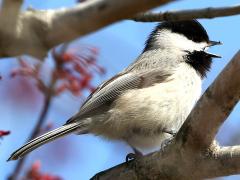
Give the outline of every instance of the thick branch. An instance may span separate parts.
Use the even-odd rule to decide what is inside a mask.
[[[9,20],[9,18],[14,18],[16,19],[20,10],[21,6],[23,2],[23,0],[4,0],[2,1],[1,12],[1,16],[3,15],[6,20]]]
[[[191,19],[208,18],[222,17],[235,15],[239,15],[240,13],[240,5],[236,5],[236,6],[223,7],[213,8],[212,7],[199,9],[181,10],[177,11],[171,11],[156,13],[149,12],[145,13],[141,13],[134,18],[133,19],[134,21],[147,22],[151,22],[170,21],[187,20]]]
[[[0,17],[1,31],[8,31],[9,34],[13,34],[16,30],[17,19],[20,11],[23,0],[3,0],[2,3],[0,14]]]
[[[207,163],[213,168],[209,169],[204,170],[208,173],[210,179],[211,178],[218,176],[227,176],[233,174],[239,174],[240,172],[240,146],[231,146],[229,147],[220,147],[216,149],[215,153],[212,158],[207,159],[208,162],[205,163]]]
[[[53,16],[51,24],[52,24],[49,30],[47,38],[49,39],[49,43],[54,42],[53,46],[60,43],[67,41],[72,40],[80,36],[80,35],[84,35],[91,32],[117,21],[128,18],[139,12],[164,4],[171,0],[130,0],[132,1],[126,0],[120,0],[122,1],[114,0],[92,0],[85,3],[80,3],[80,5],[75,7],[71,9],[57,11]],[[66,32],[69,34],[66,37]]]
[[[24,54],[29,54],[39,58],[44,58],[49,49],[61,43],[73,40],[83,35],[97,30],[117,21],[128,18],[136,14],[174,0],[120,0],[122,1],[114,0],[91,0],[79,4],[72,8],[68,9],[64,8],[56,10],[49,10],[43,11],[33,10],[29,10],[19,15],[17,21],[17,27],[16,34],[9,36],[6,31],[2,31],[0,27],[0,57],[13,56]],[[1,25],[1,26],[5,26],[6,23]]]
[[[239,173],[240,167],[240,153],[239,146],[221,148],[214,143],[214,138],[219,128],[231,111],[239,99],[240,89],[240,80],[238,75],[240,71],[240,51],[239,51],[221,73],[210,87],[206,91],[196,105],[171,144],[165,147],[163,151],[156,152],[135,160],[127,164],[125,163],[112,168],[96,175],[93,179],[97,178],[101,180],[113,179],[117,180],[124,179],[201,179]]]

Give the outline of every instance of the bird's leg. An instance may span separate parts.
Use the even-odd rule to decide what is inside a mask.
[[[133,147],[132,148],[134,152],[135,153],[129,153],[126,157],[126,162],[130,162],[128,161],[133,160],[135,159],[143,156],[143,155],[140,151]]]
[[[165,150],[163,149],[170,144],[171,144],[172,140],[173,140],[177,133],[177,131],[172,129],[168,130],[170,129],[163,129],[163,132],[171,135],[173,137],[170,137],[164,140],[161,145],[161,150]]]

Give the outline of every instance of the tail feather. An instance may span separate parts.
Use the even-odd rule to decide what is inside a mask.
[[[32,140],[17,150],[12,154],[8,160],[8,161],[13,160],[19,159],[20,158],[32,151],[38,147],[44,144],[54,140],[68,134],[80,129],[81,132],[82,124],[78,122],[76,122],[74,123],[67,124],[51,131],[40,136]],[[86,131],[84,127],[83,126],[82,132]]]

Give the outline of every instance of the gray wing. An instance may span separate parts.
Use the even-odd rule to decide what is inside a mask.
[[[107,81],[97,88],[87,99],[80,109],[80,110],[77,114],[67,121],[67,123],[70,123],[85,117],[91,116],[95,112],[101,107],[101,109],[105,106],[109,107],[114,100],[124,92],[131,89],[147,87],[152,85],[156,83],[159,83],[166,79],[169,75],[166,73],[162,71],[158,70],[153,70],[155,71],[148,72],[144,72],[136,74],[137,73],[127,73],[119,74],[116,76]]]

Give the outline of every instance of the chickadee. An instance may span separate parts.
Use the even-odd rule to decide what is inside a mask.
[[[138,154],[141,150],[159,147],[167,138],[171,137],[173,132],[177,132],[189,114],[195,103],[199,99],[201,92],[201,83],[212,63],[212,58],[220,58],[220,56],[206,52],[208,47],[220,44],[220,42],[210,41],[207,32],[197,20],[186,20],[188,21],[168,22],[164,22],[160,24],[155,28],[146,42],[146,46],[138,58],[131,65],[115,76],[100,85],[87,99],[78,112],[62,126],[38,137],[32,140],[16,151],[11,156],[8,160],[15,160],[23,156],[44,144],[71,133],[83,134],[90,133],[110,139],[126,141]]]

